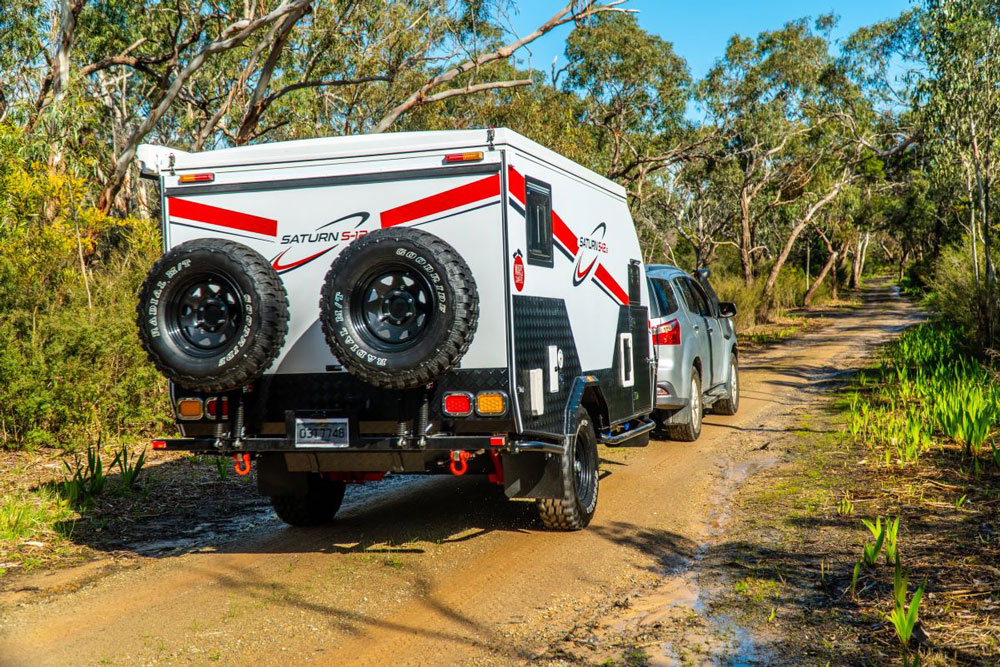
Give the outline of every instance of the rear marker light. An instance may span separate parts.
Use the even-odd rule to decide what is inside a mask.
[[[463,417],[471,415],[473,410],[473,398],[471,394],[466,392],[454,392],[445,394],[443,402],[443,411],[445,415],[452,417]]]
[[[167,445],[166,441],[158,440],[154,440],[156,441],[152,441],[152,449],[157,450],[162,450],[166,449]]]
[[[450,154],[444,155],[444,163],[451,163],[473,161],[481,161],[484,157],[484,153],[481,151],[477,151],[473,152],[469,152]]]
[[[490,443],[491,447],[501,447],[505,446],[506,442],[506,436],[491,436]]]
[[[679,321],[675,319],[660,325],[655,328],[653,338],[655,345],[679,345],[681,341],[681,337]]]
[[[203,404],[201,398],[183,398],[177,401],[177,417],[183,420],[197,420],[203,418]]]
[[[479,416],[495,416],[505,414],[507,407],[506,397],[503,392],[495,391],[485,391],[479,393],[476,398],[476,411]]]
[[[182,184],[191,183],[197,183],[214,182],[214,173],[199,173],[197,174],[183,174],[178,177],[178,183]]]

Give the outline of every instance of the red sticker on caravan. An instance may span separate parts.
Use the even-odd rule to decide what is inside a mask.
[[[520,249],[514,254],[513,273],[514,284],[518,292],[521,292],[524,286],[525,280],[525,268]]]

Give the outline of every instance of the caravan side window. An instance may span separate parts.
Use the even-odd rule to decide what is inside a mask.
[[[551,186],[526,176],[526,209],[527,243],[527,259],[529,264],[552,267],[554,263],[553,254]]]

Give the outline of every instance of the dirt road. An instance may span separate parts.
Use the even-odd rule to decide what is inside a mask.
[[[863,308],[838,310],[798,339],[743,359],[743,401],[737,417],[708,416],[701,439],[695,443],[654,442],[644,449],[603,449],[599,512],[589,530],[567,534],[541,531],[529,503],[509,502],[480,479],[424,478],[389,485],[348,504],[333,527],[292,530],[272,524],[255,537],[181,556],[144,560],[139,566],[117,571],[75,591],[0,609],[0,665],[151,664],[503,664],[553,658],[549,646],[575,627],[607,612],[608,604],[626,592],[640,592],[689,561],[713,530],[713,521],[734,485],[732,471],[766,463],[772,454],[759,448],[769,429],[785,429],[797,402],[856,364],[861,356],[915,317],[908,307],[882,287],[867,291]]]

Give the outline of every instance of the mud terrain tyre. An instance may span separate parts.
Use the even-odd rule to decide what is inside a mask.
[[[285,523],[292,526],[311,526],[320,525],[331,522],[340,507],[345,493],[346,483],[331,481],[316,473],[310,473],[307,482],[307,493],[303,495],[271,496],[272,507],[279,518]]]
[[[569,450],[561,457],[561,476],[563,484],[563,497],[555,499],[540,499],[536,501],[541,521],[546,528],[557,530],[577,530],[587,527],[594,515],[597,505],[599,482],[599,462],[597,446],[597,438],[587,411],[581,408],[576,413],[577,430],[575,437],[570,440]]]
[[[737,357],[734,353],[731,357],[730,374],[730,390],[726,397],[722,398],[712,405],[712,412],[716,414],[730,416],[737,414],[739,407],[740,393],[740,387],[738,363]]]
[[[263,257],[243,244],[221,239],[198,239],[179,244],[155,263],[138,292],[137,321],[141,343],[155,367],[177,385],[192,390],[210,392],[229,391],[248,384],[258,377],[271,365],[284,343],[288,320],[287,296],[280,278]]]
[[[396,227],[376,230],[349,245],[332,263],[324,282],[320,303],[322,329],[330,349],[345,369],[363,381],[378,387],[396,390],[423,386],[451,370],[467,351],[476,330],[479,312],[478,293],[470,268],[456,250],[442,239],[420,229]]]
[[[692,370],[691,395],[691,400],[689,404],[689,420],[681,424],[667,424],[667,430],[668,437],[673,440],[690,442],[697,440],[700,436],[704,411],[701,377],[696,367]]]

